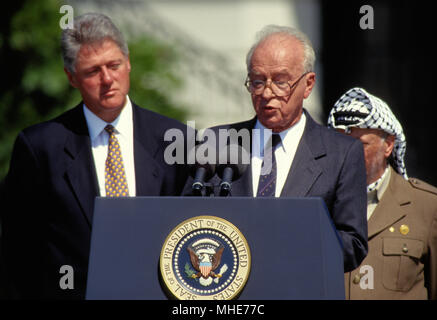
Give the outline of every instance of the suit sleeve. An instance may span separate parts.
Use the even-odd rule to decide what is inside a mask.
[[[44,191],[38,162],[30,144],[24,133],[20,133],[15,143],[12,155],[9,172],[5,180],[3,197],[5,210],[2,215],[2,242],[1,259],[4,287],[6,298],[38,298],[41,291],[43,250],[42,249],[42,236],[46,233],[40,227],[43,213],[38,199]]]
[[[364,154],[362,144],[357,140],[352,144],[347,153],[338,178],[336,193],[336,198],[332,212],[334,222],[343,242],[344,262],[344,271],[348,272],[358,267],[367,254],[368,249],[367,238],[367,216],[366,173],[364,159]]]

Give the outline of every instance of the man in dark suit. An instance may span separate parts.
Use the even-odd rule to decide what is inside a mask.
[[[256,117],[248,121],[211,128],[217,133],[221,129],[234,129],[241,133],[243,129],[251,131],[250,146],[250,165],[240,178],[232,182],[231,196],[319,197],[323,198],[343,242],[344,250],[344,270],[349,271],[357,267],[367,254],[366,189],[365,170],[362,146],[356,140],[343,136],[316,123],[303,107],[303,100],[309,96],[315,83],[315,74],[313,70],[315,58],[314,52],[307,37],[296,29],[277,26],[267,26],[260,33],[259,39],[248,53],[247,60],[248,76],[246,82],[246,86],[251,95]],[[272,165],[270,170],[265,170],[264,161],[268,158]],[[220,180],[216,174],[211,180],[212,185],[218,185]]]
[[[3,214],[2,264],[4,263],[7,297],[14,298],[84,299],[85,295],[94,203],[95,196],[167,196],[179,195],[187,176],[185,167],[166,164],[163,153],[167,145],[163,137],[167,130],[176,128],[186,133],[186,127],[176,121],[138,107],[128,98],[130,64],[127,46],[122,35],[107,16],[99,14],[85,14],[75,18],[74,29],[63,30],[62,47],[65,71],[71,84],[80,91],[83,101],[71,110],[50,121],[35,125],[22,131],[15,142],[9,171],[5,183],[5,199],[10,207]],[[64,274],[64,270],[73,270],[74,281],[65,288],[60,281]],[[65,265],[72,269],[60,269]]]

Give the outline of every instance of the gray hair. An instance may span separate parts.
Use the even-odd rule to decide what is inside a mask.
[[[314,70],[314,66],[316,58],[315,53],[310,40],[304,33],[292,27],[273,25],[267,25],[256,34],[256,42],[252,46],[247,54],[246,59],[247,70],[250,71],[250,65],[253,53],[258,46],[262,42],[269,37],[274,34],[282,34],[287,35],[296,39],[303,45],[304,53],[304,59],[303,66],[304,72],[310,72]]]
[[[113,23],[110,18],[105,15],[98,13],[88,13],[75,17],[73,29],[64,29],[61,36],[61,47],[64,66],[69,72],[74,73],[76,62],[78,52],[83,44],[92,44],[99,43],[105,40],[111,40],[116,43],[125,56],[128,56],[129,52],[127,44],[121,32]]]

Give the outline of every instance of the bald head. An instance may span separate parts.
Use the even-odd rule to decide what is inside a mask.
[[[293,73],[304,73],[304,48],[301,42],[294,37],[283,33],[277,33],[268,36],[258,44],[253,53],[249,65],[249,70],[252,70],[254,66],[261,64],[268,67],[277,66],[275,67],[282,66],[289,69]]]
[[[300,43],[300,46],[295,45],[293,46],[299,50],[302,50],[303,57],[302,62],[303,71],[306,72],[314,71],[315,57],[315,53],[311,43],[307,36],[303,33],[295,28],[283,26],[273,25],[267,25],[261,30],[257,33],[255,42],[250,49],[246,57],[246,63],[248,72],[251,68],[251,63],[252,57],[255,51],[262,43],[266,44],[270,41],[276,41],[282,42],[285,44],[293,42],[293,43],[297,42]]]

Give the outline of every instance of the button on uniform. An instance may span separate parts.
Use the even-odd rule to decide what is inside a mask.
[[[359,284],[361,279],[361,275],[360,274],[356,274],[353,278],[352,282],[355,284]]]
[[[403,224],[403,225],[400,226],[400,232],[403,236],[404,235],[408,234],[410,230],[408,225]]]

